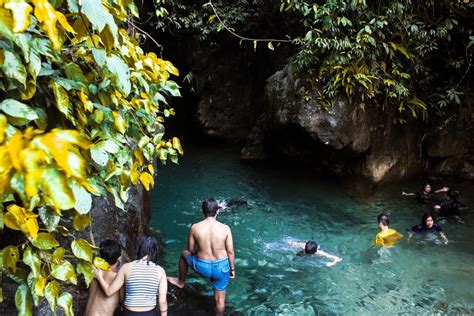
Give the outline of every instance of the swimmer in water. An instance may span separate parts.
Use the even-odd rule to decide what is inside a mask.
[[[453,190],[449,190],[446,192],[446,196],[445,200],[443,200],[437,203],[434,207],[435,211],[440,212],[438,213],[442,216],[447,216],[458,215],[460,210],[466,208],[467,206],[457,201],[457,199],[459,195],[459,191]]]
[[[331,261],[324,264],[328,267],[331,267],[335,265],[343,259],[339,257],[334,255],[329,254],[323,251],[318,249],[318,246],[316,242],[311,240],[305,243],[303,242],[290,241],[289,243],[290,245],[298,248],[302,250],[298,253],[304,255],[316,256],[324,258],[331,260]]]
[[[240,199],[225,199],[227,200],[219,201],[218,200],[218,204],[219,206],[221,211],[234,210],[241,206],[249,206],[249,204],[246,200]]]
[[[389,228],[390,220],[388,216],[384,214],[380,214],[377,218],[377,220],[380,231],[375,237],[372,243],[373,246],[388,247],[394,246],[403,236],[403,235],[393,229]]]
[[[421,191],[417,192],[402,192],[403,197],[404,196],[415,196],[415,199],[420,202],[425,202],[433,199],[434,194],[437,193],[447,192],[449,189],[448,187],[444,187],[438,190],[433,191],[431,186],[429,183],[425,183],[422,188]]]
[[[410,240],[415,233],[418,234],[434,233],[439,234],[445,244],[447,244],[448,240],[446,236],[442,231],[441,227],[438,223],[437,224],[433,215],[429,213],[424,213],[422,216],[422,223],[414,226],[407,230],[409,234],[408,240],[409,239]]]

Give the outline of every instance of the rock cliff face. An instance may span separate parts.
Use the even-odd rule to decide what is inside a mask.
[[[109,198],[94,198],[91,212],[92,216],[92,227],[86,228],[78,237],[90,240],[91,232],[91,228],[94,240],[97,245],[107,239],[113,239],[118,240],[122,247],[124,259],[135,259],[135,242],[138,236],[148,231],[148,225],[150,218],[150,200],[149,193],[141,187],[132,190],[125,212],[115,207],[113,199]],[[75,315],[83,315],[87,304],[87,289],[82,277],[80,276],[78,286],[67,286],[62,289],[72,294],[74,298],[73,303],[73,308]],[[4,294],[4,301],[0,306],[0,315],[17,315],[14,298],[17,285],[5,277],[3,278]],[[50,307],[44,302],[34,309],[34,315],[52,315]],[[59,306],[56,311],[58,315],[64,315],[62,310]]]
[[[336,98],[330,107],[323,109],[317,98],[318,91],[314,90],[308,92],[303,89],[304,79],[299,76],[292,65],[288,64],[283,70],[279,71],[268,79],[265,93],[266,105],[264,112],[258,120],[250,135],[248,144],[242,149],[241,159],[254,159],[265,158],[269,155],[281,155],[307,163],[317,168],[344,178],[363,177],[370,183],[378,183],[400,179],[415,173],[419,168],[423,169],[419,145],[414,136],[420,133],[414,124],[393,124],[396,113],[388,109],[383,110],[373,104],[362,107],[354,107],[344,98]]]

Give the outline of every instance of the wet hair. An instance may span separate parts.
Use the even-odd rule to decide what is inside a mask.
[[[432,218],[434,223],[436,223],[436,219],[435,218],[431,213],[427,212],[425,212],[422,216],[422,226],[423,228],[427,228],[426,225],[426,220],[431,217]]]
[[[318,246],[316,242],[311,240],[306,243],[304,251],[305,254],[315,254],[317,252]]]
[[[116,264],[121,255],[121,248],[118,242],[114,240],[104,240],[100,245],[100,257],[104,259],[105,261],[111,265]]]
[[[216,215],[220,207],[218,203],[215,199],[211,198],[206,200],[202,203],[202,210],[205,217],[212,217]]]
[[[147,264],[151,261],[157,264],[158,245],[157,241],[153,236],[145,235],[140,237],[139,237],[137,241],[137,257],[136,257],[138,260],[143,258],[143,257],[147,256]]]
[[[389,226],[390,221],[389,217],[385,214],[381,213],[383,214],[379,214],[377,218],[377,222],[380,223],[381,223],[385,226]]]
[[[427,182],[425,182],[422,187],[421,190],[421,192],[424,192],[429,193],[425,191],[426,186],[430,186],[432,188],[431,184]],[[433,188],[430,192],[430,193],[433,192]]]
[[[456,201],[459,195],[459,191],[455,190],[453,190],[449,189],[446,193],[446,194],[450,200],[452,200]]]

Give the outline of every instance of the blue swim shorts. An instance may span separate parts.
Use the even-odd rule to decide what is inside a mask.
[[[205,277],[210,278],[211,283],[214,289],[220,291],[225,291],[229,283],[230,273],[230,267],[229,262],[227,257],[225,258],[213,261],[201,259],[193,255],[186,256],[186,259],[188,266],[201,275]]]

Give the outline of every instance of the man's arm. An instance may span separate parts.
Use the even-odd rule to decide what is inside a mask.
[[[342,258],[339,257],[334,255],[331,255],[323,251],[320,250],[316,252],[316,255],[332,260],[331,262],[325,264],[329,267],[333,266],[339,262],[342,261]]]
[[[228,257],[230,268],[230,278],[235,278],[235,257],[234,253],[233,240],[232,233],[229,227],[227,226],[228,231],[227,236],[225,243],[225,246]]]
[[[166,274],[164,269],[159,269],[161,270],[160,275],[161,275],[159,287],[159,294],[158,298],[159,304],[159,308],[161,316],[166,316],[168,307],[167,300],[167,281]]]
[[[127,263],[121,268],[114,279],[110,285],[104,280],[103,276],[103,272],[102,270],[95,267],[93,267],[94,271],[94,275],[101,287],[105,294],[109,297],[111,296],[121,289],[125,282],[125,271],[129,269],[131,263]]]
[[[196,254],[196,244],[194,236],[194,225],[192,225],[189,233],[188,242],[188,251],[192,253],[192,254]]]
[[[441,231],[439,232],[440,236],[442,239],[444,243],[444,244],[448,244],[448,240],[445,234]]]

